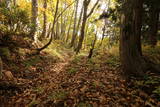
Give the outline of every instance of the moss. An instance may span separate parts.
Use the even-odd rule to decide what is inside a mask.
[[[40,57],[36,56],[35,57],[23,62],[23,64],[27,67],[29,67],[35,65],[39,62],[41,61]]]
[[[39,101],[34,100],[27,106],[30,107],[34,107],[39,104]]]
[[[51,100],[55,100],[58,101],[66,99],[68,94],[66,91],[62,90],[61,91],[55,92],[51,94],[48,98]]]
[[[68,72],[70,73],[68,74],[75,74],[78,70],[75,68],[70,68]]]
[[[7,57],[5,58],[10,59],[11,57],[10,50],[7,48],[0,48],[0,56]]]
[[[77,107],[92,107],[92,105],[86,102],[80,102]]]

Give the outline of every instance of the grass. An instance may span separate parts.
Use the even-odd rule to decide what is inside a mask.
[[[44,91],[45,90],[41,87],[35,87],[37,88],[33,88],[33,91],[39,94],[42,94]]]
[[[38,56],[34,56],[34,57],[29,59],[29,60],[24,61],[23,64],[27,67],[29,67],[35,65],[41,61],[40,57]]]
[[[75,68],[70,68],[68,71],[69,74],[75,74],[78,70]]]
[[[59,41],[54,41],[49,47],[45,49],[45,53],[46,52],[50,55],[54,57],[56,57],[61,60],[64,61],[65,61],[65,57],[70,51],[72,54],[72,50],[70,49],[65,48],[65,46],[61,44],[64,44]]]
[[[92,107],[92,105],[86,102],[81,102],[76,106],[79,107]]]
[[[56,101],[60,101],[66,99],[68,94],[66,91],[60,90],[61,91],[53,92],[48,98],[51,100]]]

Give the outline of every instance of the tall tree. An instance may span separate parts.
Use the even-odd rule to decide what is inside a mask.
[[[97,30],[95,36],[95,37],[91,45],[91,46],[88,57],[90,59],[92,57],[94,49],[95,49],[95,45],[97,40]]]
[[[71,16],[70,23],[68,28],[67,35],[65,41],[67,43],[69,39],[70,32],[72,23],[72,21],[74,14],[74,9]]]
[[[6,3],[7,8],[10,8],[10,5],[11,5],[11,0],[6,0],[6,1],[4,0]],[[2,0],[3,1],[3,0]]]
[[[18,0],[13,0],[14,7],[16,5],[17,1]]]
[[[43,14],[43,26],[42,37],[41,35],[42,38],[46,37],[47,27],[47,17],[46,13],[47,5],[47,0],[42,0],[44,1],[43,6],[44,9]]]
[[[91,1],[92,0],[84,0],[83,5],[84,10],[83,13],[83,17],[81,29],[81,34],[79,38],[78,47],[77,45],[76,53],[78,54],[81,48],[82,48],[82,44],[84,39],[85,34],[85,30],[87,19],[91,16],[94,11],[94,10],[98,4],[99,0],[96,1],[96,2],[89,13],[87,13],[88,11],[88,7]]]
[[[31,22],[32,26],[31,31],[31,35],[32,41],[33,39],[36,43],[37,38],[37,34],[38,20],[38,1],[36,0],[32,0],[32,17]]]
[[[76,40],[79,30],[82,20],[83,11],[83,7],[82,5],[81,10],[78,22],[76,29],[76,32],[74,38],[73,45],[75,49],[76,47],[76,43],[75,45],[76,41]],[[72,39],[73,39],[73,38],[72,37]]]
[[[0,58],[0,80],[2,77],[3,63],[1,57]]]
[[[107,25],[106,20],[105,18],[104,23],[105,23],[102,29],[102,33],[103,31],[101,41],[99,47],[101,47],[103,43],[104,37],[106,36],[105,31],[106,33],[106,23]]]
[[[55,13],[54,16],[54,18],[52,28],[52,32],[51,36],[55,38],[57,38],[55,36],[55,32],[54,31],[55,25],[57,21],[56,22],[57,18],[57,13],[58,15],[59,2],[61,1],[57,0]]]
[[[53,40],[54,35],[55,37],[55,30],[54,32],[55,25],[59,18],[60,16],[61,18],[61,14],[62,16],[64,12],[71,6],[73,6],[71,5],[75,2],[73,2],[69,5],[58,15],[58,14],[59,0],[57,0],[55,14],[54,15],[54,19],[52,25],[51,31],[49,31],[48,35],[50,35],[51,33],[50,39],[47,44],[46,44],[42,47],[35,50],[37,50],[36,54],[39,54],[40,52],[41,51],[48,47],[52,42]]]
[[[77,16],[78,10],[79,0],[77,0],[75,6],[75,10],[74,23],[73,32],[71,42],[71,47],[73,47],[75,39],[76,39],[76,34],[77,30],[76,32],[77,28],[76,30],[77,22]]]
[[[141,51],[141,41],[140,36],[141,36],[142,16],[142,10],[143,0],[125,0],[125,2],[123,5],[123,10],[121,18],[121,26],[120,43],[120,55],[122,66],[123,71],[128,75],[133,74],[137,76],[142,75],[143,73],[146,69],[146,63],[142,56]]]
[[[150,44],[153,48],[157,43],[158,27],[159,16],[160,10],[160,8],[159,7],[160,3],[156,2],[155,3],[151,3],[150,14],[150,36],[149,34],[150,38],[149,36]],[[157,5],[158,3],[159,5]]]

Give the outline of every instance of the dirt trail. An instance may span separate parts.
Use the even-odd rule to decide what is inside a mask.
[[[22,90],[22,92],[15,95],[11,97],[8,97],[8,102],[7,100],[5,106],[0,106],[3,107],[37,107],[93,107],[145,107],[146,102],[143,98],[147,99],[148,96],[144,93],[135,91],[136,90],[131,89],[126,86],[126,82],[117,70],[110,69],[102,59],[105,59],[101,57],[100,62],[96,60],[96,63],[90,63],[85,56],[75,60],[71,55],[66,55],[62,61],[58,60],[57,62],[53,62],[53,59],[49,58],[44,60],[40,65],[43,69],[41,72],[37,71],[37,75],[33,78],[29,79],[21,79],[21,82],[25,83],[26,88]],[[35,72],[32,73],[35,74]]]

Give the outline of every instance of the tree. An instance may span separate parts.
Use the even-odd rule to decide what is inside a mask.
[[[36,32],[37,34],[38,20],[38,1],[36,0],[32,0],[32,17],[31,22],[32,26],[31,31],[31,36],[32,40],[34,40],[35,43],[37,40],[37,36]]]
[[[15,5],[16,7],[17,0],[13,0],[14,7]]]
[[[46,37],[47,27],[47,17],[46,13],[47,5],[47,0],[44,0],[43,6],[44,10],[43,15],[43,26],[42,37],[41,35],[42,38]]]
[[[1,57],[0,58],[0,80],[2,76],[3,64]]]
[[[59,18],[60,16],[61,18],[61,14],[62,16],[64,12],[71,6],[73,6],[71,5],[75,2],[73,2],[69,5],[58,15],[58,14],[59,0],[57,0],[55,13],[54,16],[53,25],[52,26],[50,39],[47,44],[46,44],[42,47],[35,50],[37,51],[33,54],[38,54],[43,50],[49,46],[52,42],[53,40],[54,35],[55,37],[55,33],[54,29],[55,25]],[[50,35],[50,32],[49,33]]]
[[[120,55],[122,66],[123,71],[128,75],[134,74],[135,76],[139,76],[143,74],[147,69],[147,65],[143,57],[142,58],[141,47],[141,41],[140,37],[141,37],[142,16],[142,10],[143,0],[125,0],[125,2],[122,7],[123,8],[123,12],[121,18],[121,26],[120,43]]]
[[[157,1],[149,3],[151,4],[150,11],[150,26],[149,24],[150,28],[149,37],[150,44],[153,48],[157,43],[157,39],[158,27],[158,23],[159,19],[160,7],[159,9],[160,2]]]
[[[95,37],[91,45],[91,48],[89,52],[88,58],[90,59],[91,58],[93,54],[93,50],[95,49],[95,45],[97,40],[97,30],[95,36]]]
[[[73,32],[71,42],[71,47],[73,47],[76,37],[76,34],[77,30],[76,32],[77,28],[76,30],[77,20],[77,14],[78,10],[79,0],[77,0],[75,6],[75,10],[74,23]]]
[[[105,36],[106,28],[106,23],[107,25],[106,20],[105,18],[104,23],[105,23],[102,29],[102,33],[103,31],[102,36],[101,42],[99,46],[100,47],[101,47],[103,43],[104,38],[106,35]]]
[[[94,10],[98,4],[99,0],[97,0],[93,7],[89,13],[87,13],[88,11],[88,7],[91,1],[92,0],[84,0],[83,5],[83,11],[84,9],[83,13],[83,17],[81,29],[81,34],[79,38],[78,47],[77,45],[76,53],[78,54],[81,48],[82,48],[82,44],[84,39],[85,33],[85,28],[87,20],[92,14],[94,11]]]
[[[74,9],[71,16],[70,23],[68,29],[66,38],[65,39],[66,44],[67,43],[69,39],[70,32],[72,23],[72,21],[74,14]]]

